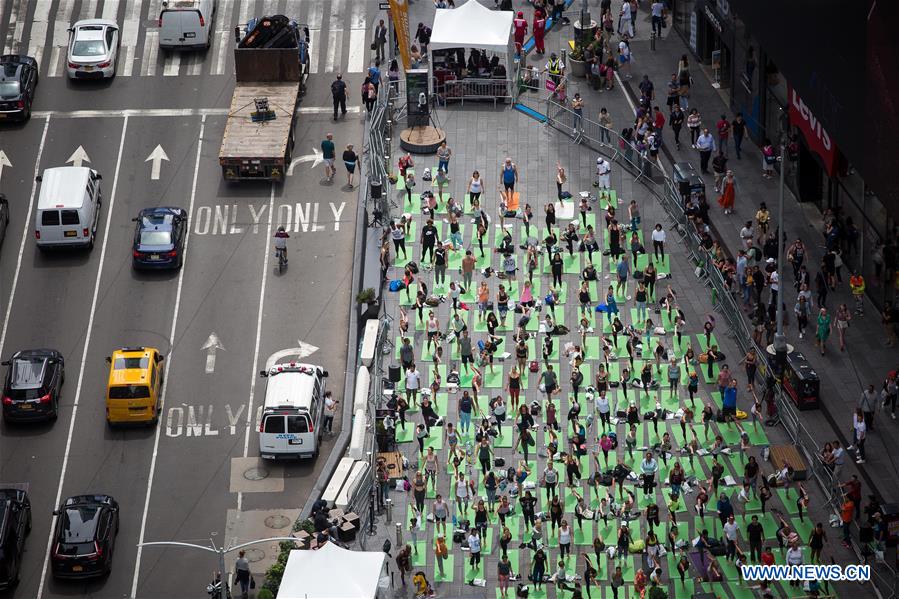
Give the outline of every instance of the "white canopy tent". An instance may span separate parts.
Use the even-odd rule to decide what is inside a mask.
[[[505,64],[508,74],[512,72],[514,50],[511,33],[514,12],[488,9],[476,0],[469,0],[455,9],[437,9],[432,29],[429,50],[461,48],[490,50],[495,53],[505,53],[506,59]]]
[[[294,550],[290,552],[278,593],[277,599],[373,599],[384,596],[379,591],[379,585],[384,568],[385,554],[381,552],[366,552],[346,550],[332,543],[327,543],[319,550]]]

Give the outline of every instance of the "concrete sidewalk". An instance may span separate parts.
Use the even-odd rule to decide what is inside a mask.
[[[819,436],[821,443],[838,438],[847,447],[852,441],[852,417],[862,390],[872,383],[879,393],[885,374],[899,366],[899,350],[885,346],[885,336],[879,313],[869,301],[864,316],[854,315],[846,335],[846,352],[840,352],[835,329],[826,356],[820,356],[814,345],[813,326],[803,340],[798,338],[793,311],[797,296],[789,266],[785,275],[784,297],[790,326],[786,328],[788,342],[806,355],[820,377],[823,410],[803,413],[803,422],[812,435]],[[611,114],[615,131],[633,125],[632,102],[639,96],[637,85],[645,73],[655,85],[656,103],[665,109],[665,89],[682,53],[690,57],[694,82],[689,101],[690,108],[697,108],[703,118],[703,126],[714,132],[716,123],[722,114],[734,119],[721,92],[712,87],[707,69],[699,68],[683,39],[668,26],[652,52],[647,35],[650,28],[648,11],[641,10],[638,20],[637,37],[630,43],[634,59],[631,71],[633,78],[611,91],[596,92],[582,79],[571,81],[569,93],[580,92],[585,99],[585,116],[595,120],[602,106]],[[734,256],[740,245],[739,230],[748,219],[753,221],[760,202],[765,202],[771,212],[771,231],[777,228],[778,178],[764,179],[761,175],[761,151],[747,136],[743,143],[742,161],[736,159],[731,141],[727,166],[736,174],[737,186],[734,214],[725,215],[718,205],[712,174],[705,176],[712,224]],[[899,424],[887,411],[879,410],[875,417],[874,432],[869,435],[866,447],[867,461],[861,468],[861,478],[888,502],[899,500],[899,470],[892,451]],[[812,204],[799,203],[787,188],[784,209],[784,227],[790,243],[798,237],[805,243],[808,252],[805,263],[811,276],[811,288],[825,250],[821,212]],[[672,162],[689,161],[699,170],[699,154],[689,145],[689,133],[685,126],[681,136],[681,150],[676,150],[671,130],[666,126],[663,135],[664,168],[670,173]],[[843,282],[828,294],[826,307],[833,316],[842,302],[853,308],[848,282],[852,258],[844,256]],[[572,28],[566,27],[554,32],[547,41],[547,50],[566,47]],[[847,479],[857,466],[852,463],[845,471]],[[529,57],[528,62],[538,61],[536,57]]]

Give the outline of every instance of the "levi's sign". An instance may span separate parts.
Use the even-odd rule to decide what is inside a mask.
[[[823,162],[828,175],[833,176],[836,166],[837,150],[832,139],[808,106],[804,104],[797,91],[788,85],[789,111],[790,122],[801,130],[809,148],[819,156]]]

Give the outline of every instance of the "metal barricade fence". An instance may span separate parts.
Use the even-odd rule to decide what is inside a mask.
[[[443,84],[443,98],[446,102],[453,101],[459,101],[463,106],[465,100],[488,101],[493,101],[495,107],[498,102],[506,103],[513,100],[513,82],[508,79],[486,79],[469,79],[447,80]]]

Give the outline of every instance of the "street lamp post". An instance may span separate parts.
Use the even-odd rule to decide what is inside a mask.
[[[782,376],[786,365],[787,344],[783,329],[784,316],[783,311],[784,303],[782,293],[784,286],[783,270],[784,246],[784,223],[783,219],[784,201],[784,179],[786,166],[785,155],[785,145],[782,140],[780,146],[780,165],[779,196],[777,220],[778,224],[778,236],[777,271],[778,287],[776,311],[776,330],[773,345],[775,353],[775,370],[778,376]]]
[[[269,537],[271,538],[259,539],[227,547],[224,546],[216,547],[214,540],[210,539],[210,546],[200,545],[190,543],[174,541],[168,541],[146,542],[138,544],[139,549],[146,546],[173,546],[201,550],[219,555],[219,575],[221,583],[220,588],[220,599],[226,599],[229,587],[228,581],[225,576],[225,556],[226,554],[252,545],[274,541],[284,541],[297,542],[297,537]],[[136,597],[136,586],[137,580],[135,577],[135,588],[132,589],[132,598]]]

